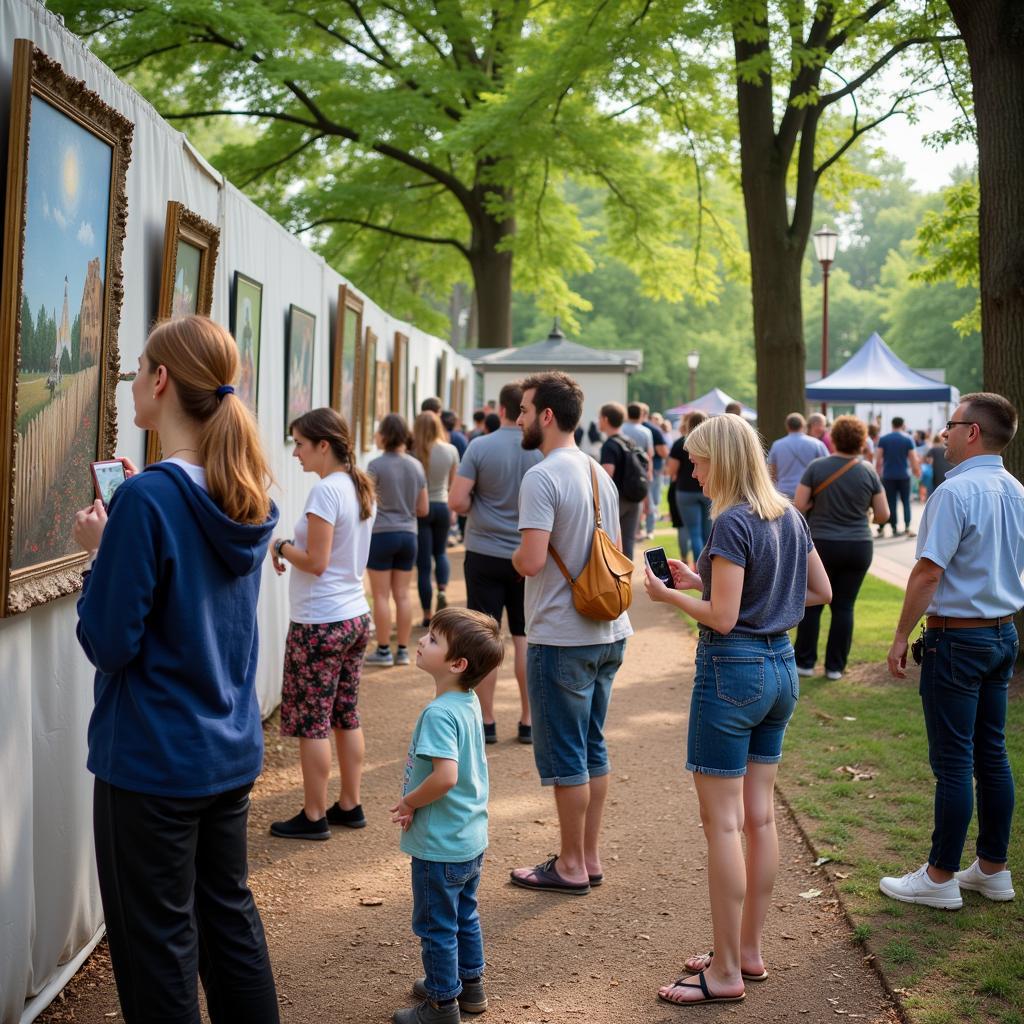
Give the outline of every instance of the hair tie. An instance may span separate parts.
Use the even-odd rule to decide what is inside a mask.
[[[224,396],[235,393],[234,387],[229,384],[219,386],[216,390],[216,395],[218,400],[222,400]]]

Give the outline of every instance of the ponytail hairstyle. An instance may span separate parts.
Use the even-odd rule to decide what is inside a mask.
[[[419,413],[414,421],[413,430],[413,454],[422,463],[429,480],[431,450],[435,444],[443,440],[442,424],[438,414],[429,411]]]
[[[255,419],[243,401],[233,393],[233,384],[238,374],[239,361],[237,345],[228,330],[206,317],[192,315],[157,323],[148,337],[144,353],[152,373],[162,364],[174,385],[182,411],[187,418],[199,424],[198,458],[205,470],[208,493],[227,516],[238,523],[263,524],[270,515],[271,503],[268,491],[272,476],[261,443]]]
[[[335,457],[352,479],[356,492],[360,510],[360,520],[366,520],[371,516],[376,498],[376,488],[370,476],[356,465],[353,455],[353,448],[349,428],[344,418],[332,408],[322,407],[310,411],[292,421],[289,427],[289,433],[296,432],[316,446],[324,440],[328,443]]]

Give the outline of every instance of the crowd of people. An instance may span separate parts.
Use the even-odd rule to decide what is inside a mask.
[[[706,841],[714,951],[693,956],[657,997],[676,1005],[740,1001],[748,984],[769,978],[761,941],[779,862],[773,795],[787,725],[816,662],[821,608],[832,605],[825,675],[838,680],[849,656],[855,600],[871,561],[873,531],[894,518],[921,463],[931,468],[917,557],[887,662],[894,677],[904,677],[911,632],[923,615],[921,692],[936,792],[933,845],[923,868],[879,883],[892,899],[955,910],[966,888],[998,901],[1014,898],[1007,858],[1014,792],[1005,746],[1007,685],[1018,650],[1012,615],[1024,605],[1024,487],[1004,470],[1000,454],[1017,430],[1017,411],[997,394],[966,395],[935,445],[905,434],[901,420],[876,441],[856,417],[789,416],[786,434],[769,448],[741,415],[689,416],[678,434],[640,403],[603,405],[593,431],[580,432],[584,393],[565,372],[541,372],[503,386],[494,410],[479,410],[467,434],[435,398],[426,400],[411,426],[395,412],[382,418],[374,438],[381,453],[360,469],[346,421],[332,409],[315,409],[289,424],[294,456],[315,479],[293,529],[281,533],[256,423],[234,391],[239,356],[232,336],[208,319],[191,316],[158,325],[147,340],[133,388],[137,426],[159,431],[166,457],[141,472],[124,459],[129,478],[105,509],[100,501],[77,514],[74,537],[91,556],[79,605],[79,640],[96,669],[96,704],[89,731],[97,862],[112,962],[125,1020],[199,1021],[197,976],[204,984],[211,1021],[277,1022],[280,1013],[262,924],[247,883],[246,834],[249,792],[262,764],[262,727],[253,684],[259,652],[256,615],[263,559],[288,578],[290,613],[282,680],[281,732],[298,738],[304,806],[270,829],[281,840],[327,840],[333,827],[360,829],[367,821],[359,796],[364,748],[357,698],[363,666],[415,665],[433,680],[434,696],[415,720],[403,780],[389,813],[411,862],[412,926],[421,943],[424,974],[411,985],[418,1002],[393,1013],[396,1024],[451,1024],[487,1009],[478,891],[487,843],[488,745],[499,738],[493,703],[507,625],[520,704],[515,739],[531,746],[540,784],[552,790],[559,831],[557,855],[510,871],[513,887],[578,897],[605,883],[600,843],[611,770],[604,730],[613,688],[633,628],[628,611],[634,542],[657,528],[663,482],[681,551],[663,576],[644,568],[646,599],[679,608],[699,629],[686,746]],[[448,604],[452,529],[464,536],[467,608]],[[959,869],[973,806],[972,773],[978,780],[977,860]],[[340,771],[338,798],[329,804],[332,737]],[[423,618],[412,654],[414,572]]]

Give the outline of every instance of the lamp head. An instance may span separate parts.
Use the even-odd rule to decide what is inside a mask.
[[[686,358],[688,369],[695,372],[698,368],[700,359],[700,354],[697,350],[693,350],[688,354]]]
[[[814,246],[817,259],[820,263],[829,264],[834,261],[837,249],[838,234],[828,227],[824,226],[813,234]]]

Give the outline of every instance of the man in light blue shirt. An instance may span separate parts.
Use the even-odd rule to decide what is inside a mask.
[[[909,636],[922,614],[928,613],[921,654],[921,693],[932,770],[936,777],[935,823],[928,863],[901,878],[883,877],[879,887],[884,894],[901,901],[954,910],[962,906],[961,889],[975,890],[995,902],[1014,899],[1007,859],[1015,790],[1005,745],[1008,688],[1019,646],[1012,616],[1024,606],[1024,486],[1004,469],[1001,454],[1016,433],[1018,413],[1007,399],[989,392],[965,395],[943,433],[947,460],[954,466],[926,504],[917,549],[918,561],[908,581],[905,600],[888,658],[891,675],[904,679]],[[978,790],[977,859],[964,871],[958,869],[972,815],[974,779]]]
[[[793,412],[786,419],[787,435],[775,441],[771,446],[768,458],[769,470],[779,491],[792,499],[806,469],[810,462],[817,458],[829,456],[828,449],[822,441],[806,434],[804,417],[799,413]]]

